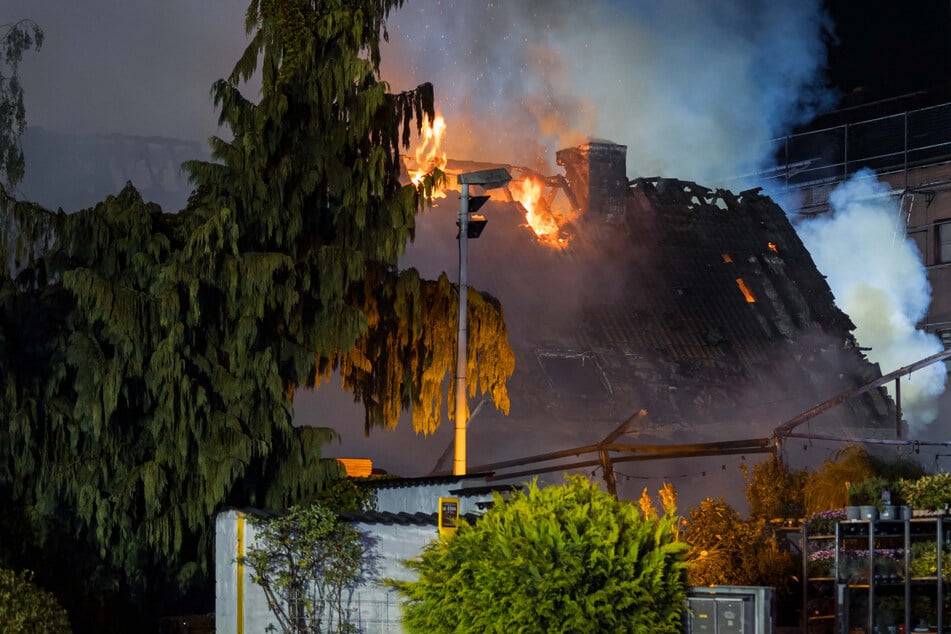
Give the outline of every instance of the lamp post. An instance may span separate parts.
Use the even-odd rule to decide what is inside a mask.
[[[478,185],[487,190],[505,186],[511,179],[511,175],[504,168],[499,168],[458,174],[457,181],[461,186],[462,195],[458,219],[459,233],[459,290],[456,379],[455,429],[453,475],[466,475],[466,430],[468,417],[466,371],[467,362],[467,238],[478,238],[486,223],[484,218],[474,219],[470,227],[469,213],[477,211],[489,196],[473,197],[470,202],[470,185]]]

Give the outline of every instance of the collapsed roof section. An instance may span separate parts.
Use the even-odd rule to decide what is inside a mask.
[[[621,420],[637,409],[646,408],[654,422],[668,428],[716,423],[756,424],[766,431],[832,395],[879,378],[880,368],[868,361],[852,336],[853,323],[836,305],[828,285],[781,208],[757,189],[736,194],[668,178],[622,179],[625,147],[608,142],[595,141],[557,153],[572,191],[585,213],[575,223],[577,238],[566,251],[505,247],[507,271],[518,271],[518,287],[491,289],[503,301],[518,362],[510,387],[514,418],[544,415],[569,420]],[[895,429],[894,405],[880,388],[825,415],[849,427]]]

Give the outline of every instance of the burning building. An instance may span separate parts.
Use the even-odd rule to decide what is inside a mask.
[[[782,209],[757,189],[736,194],[670,178],[640,178],[629,182],[625,174],[625,147],[602,139],[557,152],[566,176],[541,178],[515,166],[509,192],[483,210],[490,222],[481,240],[470,245],[470,283],[501,298],[517,363],[509,388],[513,406],[508,417],[482,410],[474,417],[469,440],[471,468],[512,457],[580,446],[603,438],[634,412],[645,408],[648,413],[629,434],[659,442],[690,442],[769,435],[777,425],[835,395],[881,377],[879,367],[868,361],[852,334],[853,322],[836,306],[833,295]],[[845,427],[866,434],[895,433],[895,406],[883,390],[872,390],[817,418],[813,424],[841,432]],[[558,243],[536,235],[527,219],[530,206],[557,217]],[[526,179],[541,183],[530,204],[515,205]],[[437,210],[423,224],[451,222],[455,217]],[[446,162],[450,174],[471,164]],[[558,214],[555,199],[561,197],[565,215]],[[411,253],[408,264],[419,265]]]

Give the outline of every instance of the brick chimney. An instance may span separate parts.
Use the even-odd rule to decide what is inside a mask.
[[[559,150],[556,154],[557,165],[565,167],[566,178],[579,205],[584,213],[590,212],[591,217],[600,217],[606,221],[619,221],[625,213],[628,184],[626,172],[626,146],[602,139],[591,139],[587,142],[575,147]]]

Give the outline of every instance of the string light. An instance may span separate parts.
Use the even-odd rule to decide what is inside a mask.
[[[616,476],[623,478],[625,481],[638,480],[644,481],[657,480],[668,481],[678,479],[685,479],[701,477],[708,477],[707,469],[691,473],[667,474],[658,476],[648,476],[631,474],[615,471]],[[728,466],[722,463],[721,470],[726,471]]]

